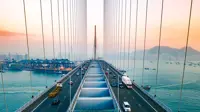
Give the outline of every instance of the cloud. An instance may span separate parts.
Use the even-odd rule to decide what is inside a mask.
[[[2,30],[0,28],[0,36],[24,36],[26,34],[23,33],[11,32],[12,31]]]

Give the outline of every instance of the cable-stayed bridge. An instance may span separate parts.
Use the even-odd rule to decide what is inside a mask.
[[[68,59],[72,61],[82,61],[75,67],[71,67],[69,72],[49,87],[46,84],[46,89],[37,96],[32,95],[32,99],[17,110],[19,112],[95,112],[93,111],[102,112],[116,112],[127,111],[126,108],[130,108],[132,112],[171,112],[172,110],[156,98],[157,96],[156,90],[158,88],[158,75],[160,55],[160,49],[161,45],[164,7],[164,0],[161,0],[160,18],[159,25],[159,38],[158,42],[159,44],[155,72],[156,70],[156,81],[155,93],[153,96],[146,90],[143,77],[145,68],[145,55],[148,15],[148,6],[149,0],[146,0],[145,5],[145,20],[144,47],[142,69],[142,84],[140,87],[133,79],[130,84],[126,84],[123,80],[124,73],[126,68],[129,70],[134,70],[134,73],[128,75],[136,75],[135,69],[137,65],[136,64],[137,37],[138,23],[138,4],[139,0],[135,0],[135,4],[132,4],[133,0],[104,0],[104,20],[103,26],[104,40],[103,50],[104,54],[103,58],[98,58],[98,38],[96,34],[98,34],[98,26],[94,26],[94,39],[93,52],[93,56],[87,59],[87,0],[59,0],[52,2],[54,0],[49,0],[51,25],[52,47],[53,55],[52,53],[53,60],[56,60],[55,37],[55,21],[53,9],[54,3],[57,3],[57,15],[59,39],[59,54],[58,58],[63,59]],[[189,7],[189,11],[187,31],[187,38],[185,44],[186,48],[184,53],[183,70],[180,87],[180,95],[178,107],[178,110],[181,111],[180,106],[182,99],[182,91],[184,83],[185,68],[187,61],[188,43],[190,32],[190,25],[192,12],[193,0],[191,0]],[[27,13],[27,8],[26,4],[27,0],[22,0],[23,6],[24,21],[25,25],[26,42],[28,58],[27,66],[31,65],[30,40],[28,27],[30,27],[27,21],[28,16]],[[42,40],[42,49],[43,53],[42,57],[47,61],[47,53],[45,45],[44,24],[44,14],[43,10],[44,0],[39,0],[40,8],[40,12]],[[131,33],[131,18],[135,18],[135,39],[134,43],[130,41]],[[133,69],[130,65],[130,60],[131,44],[134,44],[134,65]],[[6,102],[6,91],[2,85],[4,96],[5,111],[9,111]],[[31,69],[30,71],[30,87],[32,92],[36,91],[32,85]],[[42,63],[42,68],[46,73],[48,64],[44,61]],[[132,8],[135,8],[135,16],[132,15]],[[64,40],[62,41],[61,31],[63,27],[63,34]],[[1,75],[3,85],[3,66],[2,68]],[[124,105],[124,102],[127,102],[131,105]],[[128,67],[125,66],[128,59]],[[62,53],[62,49],[64,49],[64,56]],[[127,49],[127,58],[125,55]],[[63,10],[60,10],[61,5]],[[131,85],[131,88],[127,87]]]

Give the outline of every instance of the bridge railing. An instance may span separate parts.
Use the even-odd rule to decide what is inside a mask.
[[[31,105],[32,104],[37,100],[44,95],[49,91],[51,91],[51,88],[52,90],[54,86],[55,88],[56,84],[55,82],[54,84],[50,86],[50,87],[46,89],[41,93],[36,96],[32,99],[26,103],[21,107],[17,110],[15,111],[17,112],[21,112]],[[83,62],[81,65],[80,65],[76,67],[76,68],[71,71],[67,73],[68,74],[57,81],[59,82],[63,82],[67,77],[68,79],[69,75],[71,75],[84,64],[88,61]]]
[[[156,103],[162,108],[168,112],[172,112],[172,110],[167,106],[163,103],[156,99],[154,98],[156,97],[154,97],[150,94],[144,90],[139,86],[137,84],[133,82],[133,85],[138,89],[144,93],[147,97],[151,98],[151,100],[152,100]],[[116,70],[118,69],[111,64],[106,62],[107,61],[101,60],[104,62],[114,69]],[[117,70],[118,74],[120,74],[122,77],[123,74],[118,71]]]
[[[69,109],[68,107],[67,112],[72,112],[70,111],[74,110],[76,102],[80,94],[83,84],[85,80],[86,75],[88,72],[89,66],[86,72],[85,71],[84,77],[83,77],[81,82],[77,90],[77,91],[74,96],[72,100],[72,104],[70,104]],[[81,73],[81,75],[82,75],[82,74]]]
[[[110,91],[108,92],[110,92],[112,96],[114,101],[113,101],[115,104],[115,108],[117,105],[117,110],[115,111],[119,111],[122,112],[121,107],[120,109],[120,105],[116,98],[114,93],[111,87],[107,77],[105,75],[105,71],[103,69],[102,65],[100,64],[102,70],[104,74],[104,76],[106,80],[106,82]]]
[[[21,107],[17,110],[17,112],[21,112],[29,106],[39,98],[42,96],[48,91],[56,85],[57,84],[54,84],[50,86],[50,87],[46,89],[41,93],[36,96],[26,103]]]
[[[146,91],[140,87],[135,83],[133,82],[134,85],[144,93],[158,104],[168,112],[172,112],[172,110],[167,106],[165,104],[158,100],[153,96]]]

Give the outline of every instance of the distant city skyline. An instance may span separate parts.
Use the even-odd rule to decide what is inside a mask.
[[[3,60],[7,59],[12,60],[12,59],[19,60],[27,60],[28,59],[28,55],[26,54],[22,54],[14,53],[16,54],[9,53],[7,54],[0,54],[0,61]]]

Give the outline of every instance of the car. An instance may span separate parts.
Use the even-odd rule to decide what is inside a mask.
[[[61,77],[65,76],[65,74],[62,74]]]
[[[109,68],[107,68],[107,71],[109,71]]]
[[[123,102],[123,106],[122,106],[124,111],[127,112],[131,112],[130,104],[126,101]]]
[[[112,79],[116,79],[116,77],[112,77]]]
[[[106,70],[105,74],[108,75],[108,72]]]
[[[69,85],[73,85],[73,81],[69,81]]]
[[[117,87],[117,83],[114,82],[112,83],[111,84],[112,87]]]
[[[60,102],[60,100],[58,99],[54,99],[52,103],[52,105],[58,105]]]
[[[119,85],[120,88],[124,88],[124,86],[122,82],[120,82]]]
[[[77,72],[76,75],[79,76],[79,72]]]
[[[126,71],[124,70],[120,70],[118,71],[122,74],[126,73]]]
[[[116,75],[113,75],[112,78],[115,79],[116,79]]]

